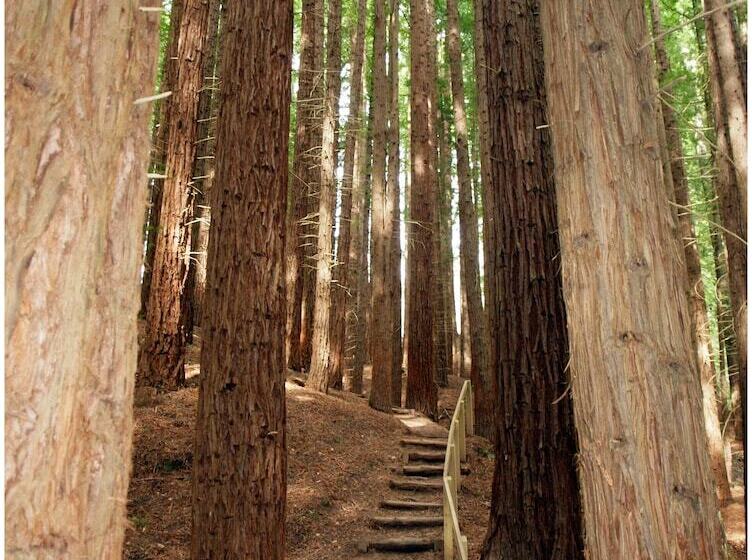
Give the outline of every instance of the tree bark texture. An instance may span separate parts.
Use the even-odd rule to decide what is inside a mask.
[[[338,126],[341,77],[341,31],[342,11],[341,0],[328,0],[326,87],[323,123],[320,184],[318,202],[318,232],[314,316],[312,338],[312,351],[310,372],[306,383],[307,387],[323,392],[327,392],[330,380],[334,377],[334,372],[331,349],[332,288],[334,259],[334,219],[337,187],[336,176],[338,145]]]
[[[322,139],[321,100],[324,94],[324,84],[322,72],[323,56],[323,0],[304,0],[302,7],[300,47],[300,66],[297,97],[296,137],[289,210],[287,222],[286,277],[288,294],[286,324],[286,350],[288,367],[295,370],[302,370],[306,364],[303,352],[302,313],[303,309],[304,279],[313,270],[306,267],[311,264],[306,259],[315,243],[316,228],[308,211],[318,189],[320,157],[319,149]]]
[[[87,558],[120,560],[126,523],[126,498],[131,458],[132,400],[137,353],[137,322],[145,198],[144,181],[148,166],[150,104],[133,104],[137,98],[152,95],[158,48],[159,16],[127,1],[50,3],[43,9],[36,3],[15,2],[6,4],[5,119],[5,280],[5,497],[6,559]],[[155,0],[140,3],[151,8],[160,4]]]
[[[346,326],[349,322],[349,310],[354,310],[353,304],[357,296],[357,273],[362,245],[362,239],[357,250],[357,255],[353,255],[354,239],[358,234],[362,212],[362,190],[356,195],[356,182],[360,182],[358,162],[356,158],[358,139],[361,134],[363,95],[363,66],[365,51],[365,34],[366,4],[365,0],[358,0],[354,34],[351,46],[351,65],[349,113],[345,134],[345,143],[339,236],[337,250],[337,265],[334,270],[331,347],[332,361],[332,376],[330,380],[330,387],[342,388],[345,365],[346,346]]]
[[[587,556],[593,559],[635,558],[722,559],[723,543],[702,418],[702,393],[688,326],[690,318],[682,283],[684,262],[671,231],[672,211],[666,199],[658,138],[657,99],[649,51],[643,2],[612,0],[585,5],[575,0],[541,3],[550,129],[553,137],[556,172],[559,233],[571,355],[570,370],[579,448],[578,456]]]
[[[481,558],[575,559],[583,557],[581,512],[576,467],[576,435],[566,372],[568,356],[567,322],[561,284],[552,147],[546,125],[546,98],[538,0],[507,0],[484,4],[485,54],[489,67],[498,70],[487,75],[491,170],[491,183],[486,185],[486,215],[491,217],[489,259],[487,264],[490,300],[488,305],[494,352],[489,359],[495,378],[497,410],[495,443],[497,460],[494,473],[491,519]]]
[[[709,77],[714,122],[716,133],[716,142],[714,159],[718,174],[716,180],[717,194],[719,198],[719,210],[724,228],[724,237],[727,249],[729,293],[732,312],[732,318],[736,343],[738,372],[734,380],[739,389],[740,397],[743,441],[746,441],[746,388],[747,364],[747,224],[738,182],[739,178],[730,139],[731,132],[727,113],[724,108],[726,102],[719,53],[719,47],[714,25],[706,20],[707,45]]]
[[[160,224],[160,218],[164,179],[153,179],[149,189],[149,205],[146,226],[146,248],[143,262],[144,270],[141,285],[141,305],[139,313],[141,317],[146,317],[149,298],[157,235]],[[162,92],[173,92],[176,85],[177,61],[177,51],[183,0],[174,0],[171,6],[168,45],[164,57],[164,73],[162,85]],[[156,173],[164,175],[166,147],[167,149],[169,113],[172,97],[167,97],[157,102],[159,107],[154,109],[159,122],[153,142],[151,156],[151,168]]]
[[[173,389],[184,382],[185,376],[184,366],[186,334],[182,314],[184,303],[190,244],[190,222],[192,218],[191,198],[193,189],[192,171],[196,150],[199,92],[203,83],[203,56],[208,27],[209,3],[205,0],[184,0],[177,54],[176,80],[169,113],[165,175],[159,230],[156,242],[144,340],[140,349],[137,385]]]
[[[480,287],[478,253],[479,249],[478,230],[478,220],[473,199],[473,187],[470,167],[464,81],[463,76],[458,7],[457,0],[447,0],[447,56],[450,68],[454,119],[456,138],[457,174],[459,189],[460,243],[460,256],[463,260],[470,334],[470,345],[471,363],[470,378],[475,389],[474,394],[475,423],[476,433],[490,439],[493,429],[493,397],[487,364],[485,320]]]
[[[411,188],[410,193],[411,241],[409,265],[410,287],[408,357],[406,406],[419,411],[433,418],[437,411],[437,388],[434,381],[435,351],[433,340],[433,316],[431,286],[433,250],[435,191],[437,185],[436,160],[437,156],[435,103],[438,97],[436,91],[436,46],[433,22],[434,12],[433,3],[426,0],[410,0],[411,34],[410,38],[411,96]]]
[[[391,411],[392,399],[391,387],[394,349],[392,336],[390,255],[393,226],[392,199],[386,179],[386,161],[388,145],[388,99],[389,92],[386,65],[386,40],[387,18],[386,0],[375,0],[374,38],[374,60],[373,64],[374,80],[373,101],[374,105],[372,191],[372,219],[371,234],[373,238],[371,265],[372,286],[371,303],[371,328],[372,344],[371,349],[372,381],[369,405],[377,410]]]
[[[716,375],[711,359],[710,339],[707,326],[708,316],[705,301],[705,293],[690,206],[688,182],[684,166],[683,151],[674,109],[669,103],[663,102],[662,115],[670,166],[669,170],[673,192],[668,195],[676,204],[675,210],[678,223],[678,242],[684,253],[687,275],[686,291],[690,314],[689,331],[694,346],[702,384],[704,417],[711,465],[719,500],[723,503],[732,497],[725,465],[724,448],[716,401]],[[673,98],[673,89],[670,83],[670,64],[663,36],[660,8],[656,0],[651,0],[650,8],[659,82],[663,96],[668,99]]]
[[[285,223],[288,177],[288,146],[292,44],[292,0],[270,2],[231,2],[226,11],[221,73],[223,77],[217,135],[216,171],[219,188],[212,191],[213,231],[209,241],[206,300],[203,319],[203,344],[193,471],[193,508],[192,559],[284,559],[286,482],[285,379]]]

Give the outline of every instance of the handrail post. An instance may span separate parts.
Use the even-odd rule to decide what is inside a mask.
[[[449,498],[447,494],[446,484],[444,485],[443,500],[443,509],[444,515],[443,524],[444,556],[444,560],[454,560],[454,543],[452,522],[451,507],[449,502]],[[452,477],[447,475],[446,479],[450,487],[452,483]]]
[[[474,404],[475,400],[473,387],[471,382],[468,382],[469,384],[468,398],[469,404],[467,428],[467,434],[471,436],[475,434],[475,411]]]
[[[466,404],[464,400],[459,404],[460,408],[458,417],[459,421],[459,442],[460,460],[464,462],[467,460],[466,445]]]

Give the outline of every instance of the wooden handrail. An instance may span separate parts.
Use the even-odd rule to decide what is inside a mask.
[[[443,525],[444,560],[468,559],[468,544],[467,539],[461,532],[459,525],[457,505],[458,491],[461,486],[460,471],[461,462],[465,460],[467,455],[466,442],[466,436],[474,434],[474,415],[472,385],[467,379],[463,384],[452,419],[449,430],[443,473]]]

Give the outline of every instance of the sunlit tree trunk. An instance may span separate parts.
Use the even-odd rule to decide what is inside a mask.
[[[189,224],[192,218],[191,194],[193,189],[192,172],[195,155],[198,125],[199,91],[203,84],[203,57],[208,27],[209,3],[203,0],[184,0],[177,54],[176,84],[169,110],[166,154],[165,179],[146,318],[145,336],[140,351],[137,378],[137,385],[172,389],[185,380],[184,366],[186,337],[183,313],[191,231]]]
[[[316,263],[316,279],[311,366],[306,386],[325,393],[328,389],[329,382],[334,376],[331,348],[332,289],[334,257],[333,229],[336,197],[336,175],[338,144],[337,138],[341,79],[341,23],[342,17],[341,0],[328,0],[327,62],[326,71],[326,89],[324,108],[321,167],[318,214],[318,237]]]
[[[389,194],[386,179],[386,164],[388,133],[388,100],[389,92],[386,65],[386,39],[387,19],[386,0],[375,0],[373,77],[374,81],[373,99],[374,107],[373,139],[372,198],[372,254],[371,337],[372,383],[369,404],[377,410],[390,411],[392,399],[391,389],[393,361],[393,339],[392,335],[390,254],[393,225],[392,198]]]
[[[321,136],[321,100],[324,94],[322,73],[323,55],[323,0],[304,0],[302,6],[300,46],[300,68],[298,81],[295,148],[287,223],[286,250],[286,277],[288,294],[286,324],[286,351],[288,368],[302,370],[307,364],[304,359],[302,336],[303,332],[302,315],[303,309],[304,279],[312,272],[306,259],[315,243],[312,233],[312,217],[308,215],[314,194],[318,189]],[[313,236],[318,231],[313,227]]]
[[[648,42],[643,2],[614,0],[585,4],[576,0],[541,3],[550,129],[554,146],[559,234],[571,356],[569,367],[579,445],[578,460],[587,556],[593,559],[669,558],[681,559],[722,559],[724,547],[703,425],[702,393],[695,355],[687,326],[690,317],[682,281],[684,264],[672,233],[672,211],[664,191],[652,64]]]
[[[445,214],[446,199],[450,190],[451,176],[449,141],[449,123],[443,119],[441,113],[437,111],[438,148],[437,159],[438,170],[437,183],[435,191],[435,201],[432,270],[435,272],[431,275],[432,289],[432,304],[434,308],[433,339],[436,354],[435,371],[435,381],[441,387],[448,387],[448,375],[451,368],[451,346],[447,344],[446,329],[447,318],[446,313],[446,276],[443,272],[444,258],[444,250],[449,243]]]
[[[723,502],[732,497],[725,465],[724,448],[716,403],[715,370],[711,361],[710,341],[707,326],[708,318],[699,256],[696,244],[689,199],[689,188],[684,166],[683,151],[674,109],[670,103],[664,101],[661,111],[668,153],[670,183],[674,190],[668,195],[675,203],[678,223],[677,240],[684,253],[688,281],[686,288],[691,318],[688,325],[695,348],[702,386],[704,415],[711,463],[719,499]],[[663,99],[673,99],[673,89],[670,83],[670,65],[663,36],[660,8],[656,0],[651,0],[650,9],[659,80]]]
[[[138,9],[138,3],[114,0],[110,2],[49,3],[11,2],[5,6],[5,228],[5,552],[8,559],[88,558],[120,560],[126,524],[126,498],[131,460],[132,401],[137,352],[137,320],[148,156],[151,103],[133,103],[138,98],[152,95],[159,39],[159,15]],[[143,7],[157,8],[159,1],[140,2]]]
[[[285,555],[286,452],[285,357],[285,223],[288,177],[288,147],[292,45],[292,0],[269,2],[231,2],[225,16],[228,32],[223,43],[221,96],[216,153],[217,184],[224,188],[212,190],[213,232],[209,241],[200,382],[193,465],[193,503],[192,558],[259,558],[281,560]]]
[[[411,247],[409,263],[410,288],[408,356],[406,405],[433,418],[437,411],[437,389],[434,381],[435,351],[433,340],[433,316],[431,288],[435,196],[437,185],[436,160],[437,155],[435,105],[437,99],[436,86],[436,41],[433,22],[434,14],[433,3],[426,0],[411,0],[410,66],[411,70],[411,184],[410,189]]]

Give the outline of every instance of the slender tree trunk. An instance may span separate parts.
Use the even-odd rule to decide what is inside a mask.
[[[176,86],[170,108],[165,180],[160,217],[159,233],[157,237],[146,321],[145,337],[140,350],[137,385],[171,389],[183,383],[185,376],[184,365],[186,336],[182,313],[190,245],[192,173],[196,150],[199,92],[203,83],[203,56],[208,27],[209,3],[204,0],[184,0],[177,54]]]
[[[369,405],[377,410],[391,411],[392,395],[391,389],[393,363],[393,346],[391,304],[391,242],[393,227],[392,197],[385,179],[388,133],[388,100],[389,92],[386,68],[386,31],[387,25],[386,0],[376,0],[375,7],[374,40],[374,107],[372,193],[372,222],[373,250],[372,257],[371,336],[372,382]]]
[[[399,29],[400,22],[399,0],[389,0],[389,33],[388,46],[389,68],[389,119],[388,190],[392,212],[393,229],[391,239],[389,272],[390,280],[392,350],[392,378],[391,385],[392,403],[396,406],[402,406],[402,340],[401,307],[402,288],[401,281],[401,248],[400,177],[400,132],[399,109]]]
[[[433,316],[431,287],[435,193],[437,186],[436,159],[436,131],[435,104],[438,97],[436,91],[436,47],[433,21],[434,15],[433,4],[424,0],[411,0],[410,66],[411,70],[411,174],[410,205],[412,240],[408,273],[410,277],[409,310],[408,369],[406,405],[433,418],[437,411],[437,389],[434,381],[435,355],[433,340]]]
[[[670,558],[723,558],[723,541],[708,456],[702,414],[702,391],[687,324],[690,319],[682,281],[684,264],[671,231],[672,211],[664,195],[650,50],[639,48],[648,41],[642,3],[607,0],[586,5],[574,0],[541,3],[550,127],[554,141],[561,254],[571,354],[571,387],[579,441],[578,470],[580,475],[587,557],[595,559]]]
[[[448,376],[451,365],[450,355],[451,347],[447,345],[446,332],[446,275],[442,273],[443,257],[445,247],[448,243],[448,234],[444,218],[445,200],[447,193],[447,183],[451,181],[451,167],[449,163],[450,156],[448,144],[449,130],[449,124],[443,120],[441,113],[437,109],[436,116],[436,124],[438,132],[438,161],[439,171],[437,187],[435,191],[435,202],[432,269],[434,272],[431,277],[432,287],[432,304],[434,308],[433,339],[436,353],[435,380],[439,387],[448,387]]]
[[[460,240],[460,256],[463,260],[467,301],[471,362],[470,376],[475,390],[475,432],[490,439],[493,429],[493,396],[490,390],[489,373],[487,366],[485,320],[481,296],[478,255],[479,246],[478,233],[478,220],[473,199],[473,187],[470,167],[463,73],[457,0],[447,0],[447,56],[450,66],[456,140],[457,172],[459,188]]]
[[[746,441],[746,384],[747,362],[747,249],[746,244],[747,234],[746,213],[743,209],[741,190],[738,184],[739,175],[730,141],[731,129],[728,121],[729,117],[724,108],[726,103],[719,52],[719,43],[716,36],[716,26],[706,20],[708,65],[714,125],[716,130],[715,163],[718,171],[716,186],[719,199],[719,210],[724,228],[724,235],[728,255],[728,272],[729,292],[737,353],[738,372],[734,380],[739,390],[741,410],[740,415],[742,426],[742,441]]]
[[[318,250],[316,258],[317,264],[311,366],[306,386],[325,393],[335,372],[331,351],[331,335],[332,293],[334,246],[333,231],[336,195],[336,175],[338,144],[337,137],[341,76],[341,23],[342,17],[341,0],[328,0],[327,62],[326,73],[327,77],[324,110],[320,185],[318,215]]]
[[[737,186],[741,203],[740,209],[742,219],[746,224],[747,192],[747,114],[745,94],[746,89],[742,75],[737,46],[739,42],[733,20],[734,14],[730,8],[719,9],[726,4],[726,0],[704,0],[706,11],[710,12],[706,19],[707,34],[712,34],[713,48],[717,62],[716,72],[719,76],[722,104],[729,141],[730,154],[733,160]]]
[[[311,230],[312,217],[308,215],[320,178],[318,150],[322,138],[320,106],[323,95],[322,63],[323,59],[323,0],[303,0],[302,10],[300,46],[300,66],[297,97],[297,125],[289,209],[287,221],[286,252],[286,277],[288,294],[286,324],[286,350],[288,367],[295,370],[303,370],[306,364],[303,348],[303,307],[304,281],[311,271],[306,260],[314,243]]]
[[[362,240],[358,240],[357,252],[354,251],[355,238],[359,235],[363,203],[362,185],[355,185],[360,182],[358,163],[362,156],[356,158],[356,151],[363,148],[358,143],[362,125],[362,110],[363,70],[365,39],[366,0],[358,0],[355,28],[351,49],[351,67],[349,113],[346,131],[339,234],[337,250],[337,265],[334,270],[331,347],[332,373],[329,387],[342,388],[345,359],[346,324],[351,323],[349,318],[355,311],[355,303],[358,296],[358,270],[362,248]]]
[[[157,236],[160,225],[160,217],[164,179],[153,179],[149,191],[149,209],[146,225],[146,249],[143,262],[144,270],[141,285],[141,305],[139,315],[145,319],[147,312]],[[176,86],[177,62],[177,52],[183,0],[174,0],[171,5],[168,46],[164,55],[164,74],[162,88],[162,92],[174,91]],[[164,174],[165,166],[165,159],[168,137],[170,108],[172,96],[159,101],[159,124],[156,131],[151,157],[153,171],[158,174]]]
[[[13,2],[6,4],[5,119],[5,279],[5,499],[6,557],[15,559],[70,558],[121,559],[126,520],[125,508],[131,458],[132,400],[137,353],[137,319],[145,201],[144,176],[148,167],[150,105],[133,101],[152,94],[158,48],[159,15],[138,9],[136,2],[114,1],[105,3],[49,3],[42,10],[37,3]],[[151,8],[160,4],[154,0],[140,3]]]
[[[490,183],[491,179],[490,174],[491,169],[488,106],[487,91],[488,69],[484,47],[485,37],[485,27],[483,22],[482,7],[484,0],[474,0],[474,44],[475,64],[474,69],[476,80],[476,100],[478,111],[478,118],[481,184],[483,187],[480,192],[483,199],[482,208],[487,208],[487,202],[485,198],[485,185]],[[486,213],[483,218],[483,236],[484,264],[489,262],[491,246],[488,242],[488,228],[493,225],[489,222],[494,218]],[[483,292],[486,303],[490,301],[488,290],[490,282],[483,281]],[[493,337],[489,336],[487,340],[487,357],[492,354]],[[488,322],[488,314],[486,314],[486,331],[490,334],[490,328]]]
[[[460,321],[461,325],[460,336],[460,350],[461,354],[460,365],[460,376],[463,378],[470,378],[472,369],[472,359],[470,347],[470,332],[467,293],[467,287],[465,277],[465,264],[464,259],[460,258]]]
[[[489,66],[500,70],[488,75],[488,86],[491,180],[485,187],[491,237],[488,266],[490,284],[489,318],[495,342],[490,361],[499,391],[486,390],[497,397],[498,414],[495,438],[496,458],[490,523],[480,558],[573,559],[584,557],[576,463],[577,445],[571,401],[567,393],[568,343],[564,302],[562,298],[558,240],[556,234],[556,198],[551,145],[546,123],[546,100],[538,0],[505,1],[484,3],[485,53]],[[473,277],[464,267],[465,279]]]
[[[690,209],[688,183],[684,167],[683,150],[673,107],[665,101],[662,105],[662,115],[668,152],[669,172],[673,189],[669,196],[678,207],[676,214],[678,222],[677,240],[684,253],[688,281],[686,288],[690,314],[689,329],[691,339],[695,347],[703,394],[703,405],[711,467],[714,475],[719,501],[724,502],[732,497],[725,465],[724,446],[718,416],[716,401],[715,370],[711,361],[710,341],[707,326],[708,318],[700,263]],[[670,65],[663,37],[660,8],[656,0],[651,0],[650,7],[659,81],[664,97],[673,98],[670,80]]]
[[[363,391],[362,379],[365,356],[365,307],[363,302],[366,282],[365,250],[366,228],[368,217],[367,203],[365,194],[366,188],[367,158],[367,128],[365,116],[366,107],[365,96],[362,96],[360,111],[361,117],[354,132],[356,136],[353,168],[352,191],[352,209],[349,227],[351,236],[348,276],[348,284],[351,294],[348,303],[345,332],[347,361],[346,365],[347,369],[345,389],[360,395]],[[364,0],[359,0],[363,9],[359,14],[363,21],[361,26],[365,35],[365,20],[367,16],[367,5]],[[361,88],[365,84],[366,68],[363,64],[361,72]]]
[[[228,32],[223,45],[221,98],[217,138],[217,183],[225,187],[211,192],[214,221],[207,264],[207,285],[196,436],[193,467],[193,511],[192,558],[261,558],[273,560],[284,558],[286,474],[285,381],[285,222],[288,176],[288,146],[292,44],[292,1],[229,3],[225,19]]]
[[[209,219],[207,195],[213,175],[213,167],[214,143],[209,133],[214,127],[211,117],[214,95],[217,85],[215,66],[216,62],[216,51],[220,13],[220,0],[209,0],[209,16],[206,41],[204,42],[203,63],[203,84],[199,94],[199,103],[197,117],[197,141],[196,156],[193,163],[191,197],[192,217],[187,276],[184,292],[184,300],[181,309],[187,344],[193,342],[193,326],[200,321],[197,297],[197,285],[198,269],[202,268],[202,284],[205,284],[205,253],[201,253],[200,245],[208,243],[208,223],[202,240],[201,225],[205,219]]]

